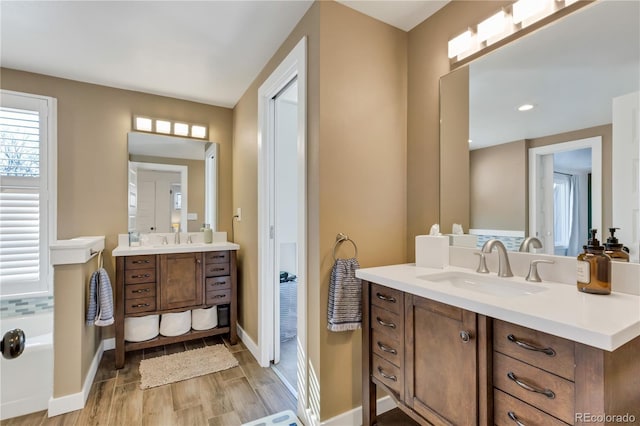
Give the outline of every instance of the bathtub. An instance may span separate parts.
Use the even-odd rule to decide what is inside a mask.
[[[6,419],[47,409],[53,390],[53,313],[4,318],[0,320],[0,331],[3,336],[6,331],[16,328],[20,328],[25,332],[26,344],[24,352],[17,358],[10,360],[0,356],[0,380],[1,384],[0,395],[1,404],[0,409],[0,419]]]

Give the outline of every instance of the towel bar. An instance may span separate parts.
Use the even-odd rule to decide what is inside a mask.
[[[334,261],[337,260],[336,253],[336,251],[338,247],[341,243],[346,241],[351,242],[354,248],[355,252],[353,257],[356,258],[358,257],[358,250],[357,246],[354,241],[349,238],[346,234],[342,233],[338,233],[336,237],[336,240],[334,244],[333,251],[333,257]]]

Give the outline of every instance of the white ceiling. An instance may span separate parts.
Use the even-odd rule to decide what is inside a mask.
[[[502,143],[557,134],[612,123],[612,98],[640,90],[640,1],[629,1],[600,1],[564,18],[560,21],[504,47],[470,64],[470,129],[471,149]],[[525,103],[535,104],[535,108],[527,112],[518,112],[515,108]]]
[[[279,1],[210,1],[0,1],[0,64],[4,67],[125,89],[133,90],[232,108],[312,4],[311,0]],[[444,5],[447,1],[344,1],[346,5],[402,29],[408,30]]]

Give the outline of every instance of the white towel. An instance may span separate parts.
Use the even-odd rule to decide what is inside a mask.
[[[114,318],[113,297],[111,283],[105,268],[101,268],[92,274],[89,285],[89,303],[86,320],[87,325],[107,326],[114,323]]]
[[[328,330],[337,332],[353,330],[361,328],[362,318],[362,291],[361,280],[355,276],[355,271],[359,268],[359,264],[356,258],[348,259],[337,259],[332,269],[329,292],[328,309]]]

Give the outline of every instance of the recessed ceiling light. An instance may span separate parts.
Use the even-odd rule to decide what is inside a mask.
[[[534,108],[534,105],[530,104],[523,104],[517,108],[519,112],[520,111],[528,111]]]

